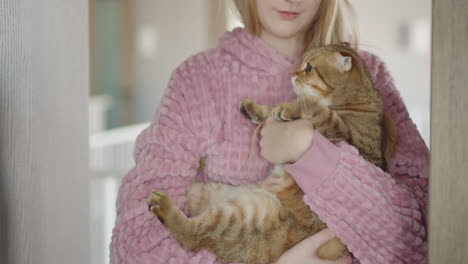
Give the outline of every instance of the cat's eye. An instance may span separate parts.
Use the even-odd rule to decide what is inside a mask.
[[[305,69],[306,74],[307,73],[309,73],[313,70],[313,66],[309,63],[308,63]]]

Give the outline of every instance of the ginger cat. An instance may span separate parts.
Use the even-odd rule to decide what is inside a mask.
[[[309,119],[316,130],[333,142],[346,141],[356,147],[364,158],[380,167],[384,167],[384,159],[382,149],[384,110],[383,102],[378,91],[374,89],[371,78],[364,63],[353,49],[346,45],[331,45],[321,48],[313,49],[305,54],[303,61],[293,73],[292,82],[294,90],[298,98],[290,102],[283,103],[273,107],[266,105],[259,106],[252,100],[247,99],[241,102],[241,111],[255,123],[259,124],[266,118],[272,116],[279,121],[289,121],[299,119]]]
[[[303,201],[304,193],[282,166],[276,166],[265,180],[245,186],[234,186],[218,183],[194,184],[187,193],[187,201],[189,208],[188,217],[181,212],[164,192],[154,190],[148,198],[149,210],[154,213],[180,243],[188,249],[196,251],[206,249],[214,253],[220,261],[225,263],[234,262],[253,264],[273,263],[287,250],[302,240],[324,229],[326,225]],[[292,80],[295,92],[300,96],[294,101],[281,104],[275,107],[256,105],[254,101],[248,99],[241,102],[241,111],[256,124],[260,123],[266,118],[273,115],[276,119],[286,121],[302,118],[309,119],[317,130],[333,142],[346,141],[356,146],[365,158],[378,166],[384,167],[382,151],[383,127],[384,120],[382,100],[373,86],[365,65],[354,50],[345,45],[332,45],[310,50],[304,56],[302,64],[294,71]],[[316,253],[321,259],[335,260],[348,253],[346,246],[336,237],[321,246]],[[392,141],[387,148],[391,153],[395,137],[387,136]],[[396,133],[393,126],[392,134]]]

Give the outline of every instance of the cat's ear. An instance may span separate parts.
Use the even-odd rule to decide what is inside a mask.
[[[352,57],[340,55],[337,58],[337,67],[339,71],[343,72],[351,70],[352,66]]]

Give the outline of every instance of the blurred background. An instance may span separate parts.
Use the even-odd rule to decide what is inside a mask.
[[[90,0],[91,85],[89,110],[90,160],[91,260],[91,264],[109,263],[109,245],[115,218],[115,203],[118,189],[121,179],[133,165],[132,153],[135,139],[153,117],[172,71],[184,60],[195,53],[215,46],[220,35],[225,31],[241,25],[234,16],[228,0]],[[406,104],[412,118],[427,144],[429,144],[430,112],[430,80],[431,0],[350,0],[357,12],[361,36],[361,48],[375,53],[385,61]]]

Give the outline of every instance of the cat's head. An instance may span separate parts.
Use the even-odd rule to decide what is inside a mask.
[[[308,96],[314,96],[322,98],[326,97],[336,89],[345,86],[346,82],[349,81],[355,66],[355,52],[349,47],[345,45],[331,45],[312,49],[304,54],[301,64],[294,70],[292,77],[292,83],[295,93],[299,96],[307,95]]]

